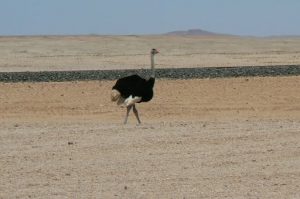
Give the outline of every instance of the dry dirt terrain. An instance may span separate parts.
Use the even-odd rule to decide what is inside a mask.
[[[300,64],[300,37],[256,38],[220,36],[72,36],[46,36],[42,37],[0,37],[0,71],[29,71],[62,70],[72,70],[113,69],[136,69],[149,67],[149,52],[151,48],[157,48],[161,53],[156,58],[160,68],[179,67],[190,67],[243,66],[285,65]]]
[[[132,114],[128,125],[123,125],[125,110],[110,102],[110,89],[114,82],[106,81],[47,83],[0,83],[0,175],[0,198],[161,198],[300,198],[300,77],[252,78],[185,80],[158,80],[155,86],[155,96],[152,102],[137,105],[143,124],[137,125]]]
[[[0,199],[15,198],[73,198],[213,198],[300,198],[300,76],[288,77],[259,77],[243,78],[175,80],[158,79],[155,86],[155,97],[150,103],[138,104],[142,124],[138,126],[132,113],[128,125],[122,125],[126,111],[110,101],[110,92],[114,81],[94,81],[47,83],[0,83]],[[262,38],[175,36],[74,36],[62,37],[48,36],[46,37],[0,37],[0,71],[32,71],[145,68],[149,67],[149,50],[154,47],[162,52],[156,57],[157,68],[173,67],[275,65],[300,64],[300,37],[280,38]]]

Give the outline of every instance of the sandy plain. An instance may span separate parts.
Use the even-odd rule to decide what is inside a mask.
[[[110,102],[110,91],[114,81],[59,82],[45,83],[0,83],[0,198],[179,198],[300,198],[300,77],[290,77],[264,77],[213,79],[170,80],[158,79],[155,86],[155,97],[151,102],[137,105],[143,124],[137,126],[134,116],[130,116],[128,125],[122,124],[126,111]],[[26,65],[26,61],[17,61],[10,58],[4,63],[24,63],[26,70],[40,70],[53,69],[51,65],[37,69],[40,60],[30,56],[32,66]],[[157,60],[158,67],[169,56],[162,53]],[[278,60],[282,56],[299,56],[295,50],[295,54],[273,54]],[[106,49],[119,51],[122,46],[126,47],[127,43],[119,42],[114,49]],[[55,69],[77,69],[62,61],[63,67]],[[115,59],[131,66],[132,59]],[[148,55],[141,55],[141,60],[145,58],[145,65],[148,65]],[[291,51],[297,45],[289,44],[286,51]],[[108,64],[99,60],[97,67]],[[34,50],[34,46],[26,48],[28,52]],[[240,46],[241,50],[247,47],[242,42]],[[25,68],[12,67],[12,70],[21,70]],[[189,59],[188,54],[179,59]],[[136,66],[142,66],[140,61]]]
[[[64,36],[24,37],[0,37],[0,71],[34,71],[57,70],[81,70],[114,69],[136,69],[149,67],[149,49],[156,48],[162,53],[156,58],[160,68],[187,67],[257,66],[272,65],[285,65],[300,64],[300,37],[257,38],[253,37],[204,36],[136,36]]]

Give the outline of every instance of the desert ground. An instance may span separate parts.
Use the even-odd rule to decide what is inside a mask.
[[[0,37],[0,71],[38,71],[53,70],[57,71],[64,70],[134,69],[145,68],[149,68],[149,53],[151,48],[157,48],[160,52],[160,56],[155,57],[160,68],[199,67],[248,66],[281,65],[285,65],[300,64],[300,37],[273,37],[266,38],[244,37],[212,36],[132,36],[74,36],[14,37]]]
[[[300,198],[300,75],[287,77],[253,77],[214,79],[197,79],[179,80],[157,79],[154,90],[155,94],[152,102],[137,104],[142,123],[138,126],[132,112],[127,125],[123,125],[125,110],[110,101],[110,94],[114,81],[45,82],[39,83],[0,83],[0,198],[169,198]],[[35,38],[1,38],[0,71],[76,70],[85,68],[85,64],[93,69],[111,69],[123,63],[125,68],[149,66],[148,54],[128,44],[128,40],[144,39],[137,48],[152,48],[154,40],[158,46],[164,38],[152,37],[148,40],[143,37],[121,37],[119,43],[108,42],[107,47],[96,44],[99,37],[83,37],[86,41],[81,41],[76,37],[68,37],[63,39],[74,44],[60,47],[60,42],[53,43],[55,37]],[[223,38],[202,38],[184,37],[179,39],[187,42],[185,47],[181,47],[181,43],[176,43],[175,37],[171,37],[175,42],[161,44],[161,49],[178,45],[174,51],[162,52],[157,58],[157,67],[181,66],[188,67],[195,65],[199,66],[232,65],[268,65],[268,58],[277,64],[299,64],[299,41],[294,38],[277,39],[233,38],[232,51],[219,49],[218,53],[209,54],[212,49],[198,48],[195,42],[225,46]],[[18,46],[24,46],[18,54],[10,54]],[[116,63],[112,63],[113,57],[106,57],[101,54],[115,55]],[[39,53],[52,55],[55,57],[42,57]],[[269,45],[264,51],[263,43]],[[99,54],[88,54],[97,50]],[[248,42],[258,42],[251,46]],[[79,52],[87,52],[80,57]],[[2,54],[6,49],[7,57]],[[54,56],[54,49],[58,50]],[[51,64],[51,60],[58,65]],[[103,38],[112,39],[108,36]]]

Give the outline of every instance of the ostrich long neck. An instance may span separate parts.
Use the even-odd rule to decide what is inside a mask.
[[[155,78],[155,69],[154,64],[155,66],[154,59],[154,54],[151,54],[151,78]]]

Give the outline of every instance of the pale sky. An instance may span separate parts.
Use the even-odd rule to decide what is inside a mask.
[[[276,35],[300,35],[300,0],[150,0],[39,0],[0,0],[0,35],[51,35],[104,34],[122,35],[133,34],[158,34],[177,30],[198,29],[221,33],[240,35],[265,36]]]

